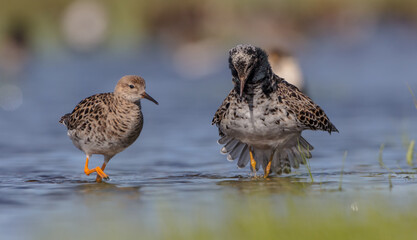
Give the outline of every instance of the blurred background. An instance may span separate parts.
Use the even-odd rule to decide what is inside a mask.
[[[245,195],[263,189],[267,196],[293,196],[294,182],[302,182],[302,192],[309,196],[311,191],[338,188],[341,169],[346,171],[345,181],[348,192],[336,196],[329,193],[317,198],[337,202],[343,198],[350,209],[356,209],[358,191],[368,189],[377,194],[388,194],[400,184],[399,196],[410,194],[409,184],[414,184],[416,153],[411,153],[412,162],[406,163],[406,156],[413,140],[417,139],[417,106],[411,92],[417,93],[417,2],[412,0],[294,0],[228,0],[194,1],[72,0],[0,1],[0,209],[6,213],[0,215],[0,229],[7,233],[18,233],[21,226],[45,212],[58,218],[62,215],[78,218],[83,216],[72,215],[79,207],[79,200],[90,194],[102,200],[101,186],[107,186],[104,191],[112,193],[103,197],[112,199],[125,187],[136,194],[121,198],[127,212],[135,206],[144,211],[139,214],[152,214],[149,208],[156,200],[173,201],[180,210],[207,203],[208,209],[223,198],[225,192]],[[321,185],[303,185],[311,180],[303,167],[287,177],[274,179],[268,186],[252,184],[235,186],[241,176],[248,177],[249,169],[238,169],[219,153],[217,129],[210,124],[214,113],[232,87],[231,76],[228,66],[228,50],[240,43],[253,44],[266,50],[276,73],[298,86],[323,108],[341,134],[306,132],[302,134],[315,148],[311,162],[312,175]],[[137,142],[114,158],[106,170],[113,180],[107,185],[90,187],[95,178],[85,176],[82,170],[84,155],[74,147],[66,135],[66,128],[57,122],[63,114],[70,112],[79,101],[93,94],[112,91],[118,79],[127,74],[141,75],[146,80],[148,93],[159,102],[159,106],[143,100],[142,105],[146,124]],[[95,156],[91,165],[101,165],[102,156]],[[345,151],[349,153],[343,166],[342,158]],[[378,164],[378,157],[384,160],[385,165]],[[62,206],[68,211],[60,214]],[[82,201],[81,206],[91,209]],[[305,199],[304,206],[311,203]]]
[[[176,111],[194,112],[190,107],[196,107],[196,113],[206,113],[200,108],[206,104],[211,110],[206,119],[208,124],[213,112],[231,87],[230,75],[227,66],[228,49],[240,43],[251,43],[267,50],[275,64],[282,64],[273,70],[288,80],[301,81],[306,92],[322,106],[334,104],[337,108],[329,115],[344,114],[351,116],[372,115],[376,112],[405,119],[413,109],[413,101],[406,84],[412,89],[417,89],[417,47],[417,2],[410,0],[337,1],[333,0],[290,1],[202,1],[183,1],[172,3],[164,1],[128,1],[96,0],[58,1],[41,0],[34,3],[30,1],[4,2],[0,11],[0,101],[1,127],[18,131],[23,126],[33,128],[29,131],[63,131],[54,123],[59,116],[70,111],[79,100],[94,93],[111,91],[119,78],[126,74],[141,74],[148,82],[149,89],[163,104],[156,112]],[[10,144],[10,139],[17,136],[14,132],[1,138],[7,140],[5,144]],[[9,124],[19,124],[13,128]]]

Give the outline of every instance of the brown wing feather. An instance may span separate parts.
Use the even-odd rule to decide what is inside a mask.
[[[236,90],[234,89],[232,89],[228,95],[224,100],[216,112],[214,116],[212,121],[212,125],[216,124],[216,126],[220,126],[219,125],[225,116],[225,115],[227,112],[230,105],[231,99],[232,98],[235,96],[236,96]],[[224,135],[223,131],[222,133],[219,127],[219,136],[223,137]]]
[[[230,100],[234,95],[235,97],[236,93],[235,89],[232,89],[228,95],[224,100],[216,112],[214,116],[212,121],[212,125],[216,124],[217,126],[221,122],[227,112],[228,109],[230,105]]]
[[[288,107],[296,116],[298,120],[302,125],[308,129],[328,131],[329,133],[334,132],[338,132],[337,128],[331,123],[329,119],[321,108],[316,104],[307,96],[302,93],[298,88],[290,84],[284,80],[280,80],[277,86],[278,95],[281,99],[280,101],[284,102]]]
[[[105,116],[102,115],[108,107],[107,99],[105,96],[113,93],[101,93],[103,94],[98,94],[90,96],[91,97],[86,98],[76,105],[73,111],[69,114],[64,115],[61,119],[60,122],[67,126],[69,130],[79,127],[83,128],[87,127],[89,120],[92,119],[98,120],[99,118],[104,121]]]

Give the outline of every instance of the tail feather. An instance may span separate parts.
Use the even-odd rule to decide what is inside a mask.
[[[276,151],[272,159],[271,167],[271,171],[276,173],[276,174],[280,175],[283,173],[290,173],[291,171],[291,165],[290,161],[286,152],[282,152],[280,153]]]
[[[291,163],[289,159],[288,154],[285,153],[287,152],[283,152],[281,155],[282,160],[281,161],[281,168],[283,173],[287,174],[291,172]]]
[[[277,152],[277,150],[274,154],[273,159],[271,165],[271,171],[274,172],[279,175],[282,174],[282,171],[280,159],[280,153]]]
[[[226,148],[227,152],[230,152],[241,142],[235,139],[234,139],[230,141],[223,146]]]
[[[229,137],[225,135],[218,140],[218,144],[221,144],[222,145],[226,143],[232,139],[232,138]]]
[[[281,166],[283,173],[287,174],[291,173],[291,168],[289,160],[288,162],[288,157],[287,160],[282,162],[281,161]]]
[[[240,142],[238,142],[238,143],[229,153],[227,159],[231,161],[232,161],[238,158],[240,155],[243,149],[243,148],[247,145]]]
[[[256,172],[262,167],[264,169],[266,168],[271,158],[271,154],[273,154],[271,166],[271,170],[277,174],[287,173],[291,173],[291,167],[297,169],[302,164],[306,163],[305,158],[311,158],[312,156],[310,151],[315,148],[304,139],[304,138],[300,136],[299,140],[295,146],[279,151],[272,152],[272,150],[265,150],[254,148],[253,151],[253,156],[256,161]],[[226,154],[229,161],[238,160],[236,165],[240,168],[244,168],[249,163],[250,159],[249,147],[247,144],[243,143],[236,139],[224,136],[217,142],[224,145],[221,150],[221,153]]]
[[[61,118],[59,122],[60,123],[61,123],[66,126],[68,126],[69,119],[71,114],[69,113],[68,113],[63,116]]]
[[[309,150],[313,150],[314,148],[311,144],[306,141],[301,135],[299,138],[299,142],[302,147]]]
[[[240,154],[239,159],[237,164],[239,168],[244,168],[249,163],[250,159],[249,149],[248,145],[245,144],[243,149]]]
[[[279,175],[283,173],[290,173],[291,171],[291,163],[287,152],[283,152],[279,153],[280,152],[275,152],[275,153],[272,160],[271,167],[271,171],[274,172]]]
[[[250,160],[249,149],[247,145],[243,143],[236,139],[226,136],[222,136],[218,141],[219,144],[223,144],[224,145],[221,149],[221,153],[223,154],[227,154],[227,160],[232,161],[236,159],[238,159],[237,165],[239,168],[243,168],[247,165]]]
[[[222,147],[220,151],[222,155],[223,154],[227,154],[227,149],[224,147]]]
[[[293,149],[286,149],[287,155],[287,157],[290,163],[293,168],[299,168],[299,163],[297,159],[296,153],[294,153]]]
[[[221,153],[223,154],[227,154],[228,152],[228,150],[226,146],[235,140],[232,138],[227,138],[229,139],[224,139],[223,143],[221,143],[225,145],[221,148]]]
[[[302,161],[304,165],[305,164],[304,159],[305,158],[309,159],[310,157],[311,159],[312,155],[310,151],[314,149],[314,147],[310,144],[302,137],[300,136],[299,140],[299,144],[295,147],[295,150],[293,146],[293,152],[299,153],[297,154]]]
[[[266,168],[270,160],[271,156],[272,153],[274,153],[270,150],[262,150],[264,151],[260,151],[262,155],[261,161],[260,162],[263,169],[267,169]],[[256,160],[259,161],[259,159]]]
[[[231,138],[227,139],[223,139],[222,142],[225,142],[225,145],[222,147],[221,152],[223,154],[227,154],[227,160],[232,161],[239,157],[243,149],[246,144],[243,143],[238,140]]]
[[[275,153],[272,159],[271,167],[272,171],[279,175],[283,173],[291,173],[291,167],[295,169],[299,168],[300,164],[304,164],[306,163],[305,159],[313,157],[310,151],[315,148],[310,144],[302,137],[300,136],[299,140],[297,145],[291,148],[286,149],[280,153]]]

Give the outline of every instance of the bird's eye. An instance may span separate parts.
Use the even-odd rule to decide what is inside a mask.
[[[134,87],[134,85],[129,85],[129,86],[132,90]]]

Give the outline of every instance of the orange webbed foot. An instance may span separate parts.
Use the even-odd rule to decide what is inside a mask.
[[[102,179],[109,180],[109,179],[108,175],[103,172],[102,168],[101,168],[97,166],[96,168],[90,169],[89,170],[88,165],[89,159],[87,155],[84,171],[86,175],[89,175],[94,172],[97,172],[97,176],[96,181],[101,183]],[[105,168],[105,162],[103,165],[103,169]]]
[[[98,183],[102,182],[103,178],[98,174],[97,173],[96,182]],[[101,169],[103,172],[106,166],[106,163],[104,162],[101,168]],[[109,180],[108,176],[107,179],[105,177],[105,181],[106,180]]]

